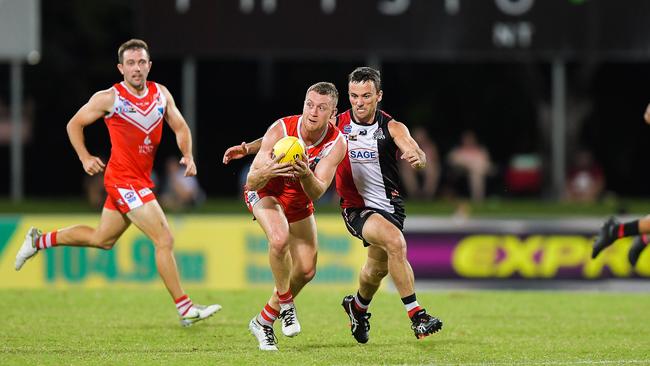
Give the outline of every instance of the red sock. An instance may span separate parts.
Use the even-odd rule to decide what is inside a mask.
[[[260,324],[269,326],[273,326],[274,321],[276,320],[279,315],[279,311],[273,308],[267,303],[257,317],[257,320]]]
[[[189,310],[192,306],[193,304],[191,300],[188,295],[184,294],[184,295],[174,300],[178,312],[180,316],[184,316]]]
[[[53,247],[57,245],[57,231],[52,231],[54,232],[49,232],[39,237],[36,242],[36,248],[39,250],[47,249]]]
[[[290,289],[284,294],[280,294],[280,293],[276,291],[280,304],[285,304],[292,303],[293,301],[293,297]]]

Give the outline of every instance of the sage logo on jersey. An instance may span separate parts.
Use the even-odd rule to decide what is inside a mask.
[[[368,162],[372,162],[376,161],[378,156],[377,151],[369,149],[354,149],[349,151],[349,157],[351,161],[363,163]]]

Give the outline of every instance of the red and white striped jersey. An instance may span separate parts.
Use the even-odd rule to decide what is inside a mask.
[[[320,139],[312,145],[306,146],[305,153],[308,157],[310,170],[314,171],[319,161],[328,155],[337,142],[339,138],[343,138],[338,129],[333,124],[328,123],[326,131]],[[280,177],[276,177],[269,180],[263,189],[275,195],[281,194],[291,199],[292,202],[307,205],[312,203],[304,191],[298,179],[293,179]],[[275,122],[271,127],[279,124],[283,127],[284,136],[294,136],[304,142],[300,132],[300,128],[302,121],[302,115],[297,115],[282,118]]]
[[[111,155],[106,169],[104,181],[106,185],[117,185],[132,184],[150,188],[154,186],[151,175],[155,153],[161,140],[162,132],[162,122],[164,118],[166,105],[166,99],[159,86],[156,82],[146,81],[146,92],[141,97],[131,93],[123,82],[114,85],[115,97],[112,111],[104,119],[109,131],[111,143]]]
[[[388,130],[388,122],[394,118],[380,110],[376,112],[373,123],[368,125],[358,123],[353,118],[352,114],[349,110],[340,114],[337,118],[337,126],[346,138],[348,143],[348,150],[346,156],[337,168],[336,179],[337,192],[341,198],[341,208],[358,208],[369,207],[383,210],[392,213],[404,214],[403,198],[400,192],[401,188],[397,160],[399,150]]]

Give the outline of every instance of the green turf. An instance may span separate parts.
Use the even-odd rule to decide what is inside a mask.
[[[222,291],[191,290],[194,301],[221,303],[225,308],[212,318],[187,329],[178,326],[173,305],[164,291],[126,289],[0,290],[2,314],[0,333],[0,365],[125,364],[213,365],[217,364],[266,365],[436,364],[440,365],[481,364],[499,365],[650,364],[650,330],[647,324],[649,294],[558,292],[447,292],[419,293],[418,300],[445,321],[442,332],[422,340],[415,340],[398,296],[394,293],[380,292],[371,305],[371,338],[368,344],[358,346],[350,335],[346,317],[339,305],[345,290],[308,288],[297,298],[298,312],[304,331],[294,339],[285,338],[277,329],[280,352],[271,354],[257,351],[255,339],[247,332],[247,323],[264,303],[268,290]]]

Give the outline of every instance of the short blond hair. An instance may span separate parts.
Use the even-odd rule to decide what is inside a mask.
[[[331,97],[333,101],[333,105],[336,109],[338,102],[339,93],[335,85],[329,82],[319,82],[309,87],[307,93],[313,91],[321,95],[327,95]]]
[[[140,39],[131,39],[121,44],[118,50],[118,60],[121,65],[123,62],[123,55],[126,50],[141,49],[145,50],[149,59],[150,59],[150,55],[148,46],[146,42]]]

